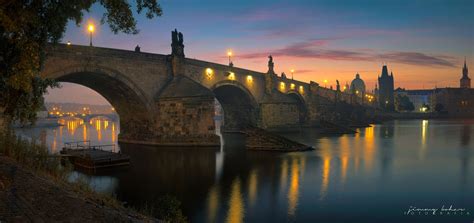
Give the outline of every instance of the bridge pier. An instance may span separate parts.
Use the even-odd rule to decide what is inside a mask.
[[[154,137],[146,143],[148,144],[154,144],[176,146],[184,145],[201,146],[220,146],[220,138],[215,133],[214,113],[215,115],[214,95],[211,91],[186,77],[182,76],[174,76],[172,80],[167,84],[165,88],[155,100],[155,104],[158,112],[155,116],[155,124],[153,128]]]

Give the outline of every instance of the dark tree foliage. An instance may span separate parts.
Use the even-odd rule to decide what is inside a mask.
[[[415,109],[414,105],[407,96],[403,95],[398,95],[396,99],[397,101],[397,109],[400,111],[413,111]]]
[[[438,112],[442,112],[444,109],[444,105],[439,103],[438,102],[435,106],[435,111]]]
[[[108,24],[114,33],[122,32],[129,34],[138,34],[136,23],[130,4],[125,0],[69,0],[65,1],[53,0],[0,0],[0,115],[8,116],[11,121],[18,120],[23,123],[36,120],[36,111],[43,105],[43,95],[48,87],[58,86],[55,82],[40,76],[40,70],[45,58],[45,48],[48,43],[57,44],[62,38],[69,20],[73,20],[78,26],[81,22],[84,12],[88,11],[94,3],[98,3],[106,9],[101,21]],[[146,17],[151,19],[156,16],[161,16],[162,10],[157,0],[136,0],[137,12],[141,13],[145,11]]]

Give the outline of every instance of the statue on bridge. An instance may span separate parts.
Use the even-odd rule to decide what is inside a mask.
[[[274,69],[273,69],[274,67],[273,58],[270,54],[268,57],[269,59],[268,63],[269,71],[267,72],[271,73],[274,73]]]
[[[336,88],[336,89],[339,93],[340,89],[340,84],[338,80],[336,80],[336,85],[337,83]]]
[[[183,35],[182,33],[177,31],[177,30],[176,28],[173,32],[172,30],[172,45],[175,45],[184,46],[184,42]]]
[[[175,30],[171,32],[172,36],[172,45],[176,45],[174,44],[178,43],[178,32],[176,28]]]
[[[172,45],[172,54],[180,57],[184,57],[184,42],[183,35],[182,33],[177,31],[177,29],[175,29],[175,30],[171,32],[172,40],[171,47]]]
[[[184,43],[183,36],[183,35],[180,31],[178,34],[178,43],[182,46],[184,46],[183,41]]]

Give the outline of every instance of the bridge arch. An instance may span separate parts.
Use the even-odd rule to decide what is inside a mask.
[[[223,110],[224,116],[224,122],[223,131],[234,131],[242,129],[251,126],[257,126],[258,112],[258,104],[251,92],[240,83],[235,81],[226,80],[217,83],[210,88],[221,105]]]
[[[151,107],[149,101],[144,93],[129,79],[124,75],[112,69],[96,66],[72,66],[54,72],[43,74],[45,77],[54,79],[59,82],[67,82],[82,85],[95,91],[104,97],[115,109],[120,118],[119,118],[121,129],[120,138],[133,138],[146,132],[146,126],[151,124],[152,119],[150,115]]]
[[[308,107],[306,101],[302,95],[299,92],[291,90],[286,93],[289,97],[293,98],[297,103],[298,110],[299,116],[299,123],[301,124],[305,123],[308,119]]]

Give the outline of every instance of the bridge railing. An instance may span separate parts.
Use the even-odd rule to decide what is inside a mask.
[[[65,142],[64,144],[64,148],[67,149],[82,149],[86,148],[90,146],[90,140],[87,140],[83,141],[79,141]]]
[[[90,140],[85,140],[87,141],[81,141],[65,142],[64,145],[64,149],[68,149],[73,150],[78,149],[76,150],[83,149],[88,149],[106,151],[111,152],[109,151],[116,152],[116,144],[109,144],[95,145],[91,145]],[[109,148],[112,147],[111,150],[105,149],[108,148]]]

